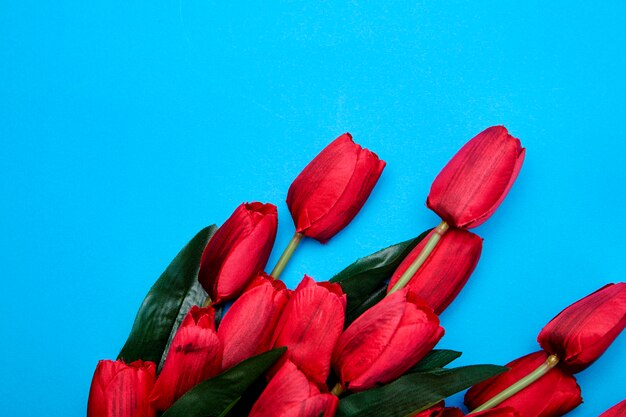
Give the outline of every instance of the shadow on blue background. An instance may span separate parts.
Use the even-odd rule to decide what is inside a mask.
[[[626,117],[626,8],[622,2],[587,4],[531,2],[396,2],[388,6],[330,2],[230,6],[202,0],[111,2],[38,2],[26,0],[0,5],[0,217],[3,297],[0,396],[5,399],[3,414],[26,416],[84,415],[89,383],[98,358],[114,358],[124,342],[144,293],[181,247],[204,225],[223,222],[240,201],[271,201],[279,206],[280,229],[270,268],[294,231],[284,200],[291,180],[324,145],[346,130],[389,163],[365,208],[348,228],[325,246],[306,240],[283,275],[292,288],[305,273],[324,280],[360,256],[416,235],[439,220],[423,206],[430,184],[441,167],[465,141],[489,125],[504,124],[528,147],[525,166],[505,203],[477,233],[485,239],[482,259],[464,291],[441,318],[447,332],[440,346],[465,351],[458,363],[503,363],[538,348],[534,338],[545,323],[567,305],[607,282],[626,279],[624,121]],[[626,336],[622,336],[592,368],[578,375],[586,403],[570,416],[593,416],[625,397]]]

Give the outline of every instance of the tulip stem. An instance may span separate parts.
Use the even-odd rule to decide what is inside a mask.
[[[468,415],[495,407],[533,383],[547,373],[558,364],[559,358],[555,355],[550,355],[545,362],[536,369],[527,375],[490,399],[478,407],[471,411]]]
[[[296,232],[282,254],[270,275],[277,280],[282,273],[286,265],[289,261],[295,250],[300,242],[304,236],[302,233],[298,233]]]
[[[202,308],[205,308],[212,305],[212,300],[210,296],[207,296],[206,300],[205,301],[202,305]]]
[[[344,391],[344,389],[341,383],[337,383],[332,389],[332,390],[329,392],[337,397],[339,397]]]
[[[404,288],[413,276],[424,263],[437,245],[442,236],[446,233],[450,226],[443,220],[434,230],[426,244],[413,262],[401,276],[394,286],[390,290],[387,295],[389,295],[400,289]]]

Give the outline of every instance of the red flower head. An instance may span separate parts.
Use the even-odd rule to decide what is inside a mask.
[[[128,364],[121,361],[101,360],[97,366],[93,377],[89,395],[87,417],[155,417],[155,410],[150,406],[149,397],[155,381],[156,367],[153,362],[144,362],[139,360]]]
[[[324,386],[330,371],[330,361],[334,347],[343,329],[345,316],[346,298],[338,284],[326,282],[317,283],[311,278],[305,275],[302,281],[291,295],[277,326],[274,336],[273,347],[279,347],[284,346],[288,347],[286,356],[311,380],[320,386]]]
[[[439,324],[439,319],[425,302],[405,288],[388,296],[365,312],[350,325],[341,336],[333,354],[333,368],[339,377],[344,388],[354,391],[362,391],[398,378],[425,356],[443,336],[444,330]]]
[[[251,417],[333,417],[338,406],[339,399],[330,393],[321,393],[315,384],[309,382],[304,374],[291,361],[286,360],[273,377],[253,407],[249,415]]]
[[[617,404],[606,411],[599,416],[600,417],[621,417],[626,416],[626,400],[623,400],[623,401]]]
[[[596,360],[603,353],[626,326],[626,282],[608,285],[578,301],[565,309],[554,318],[543,328],[538,337],[538,341],[543,349],[559,357],[561,365],[573,373],[583,370]]]
[[[211,306],[203,308],[193,306],[185,317],[175,335],[170,346],[161,372],[157,380],[151,395],[151,400],[153,407],[159,410],[165,410],[190,389],[200,382],[218,374],[221,370],[222,348],[216,332],[214,323],[215,313]]]
[[[208,243],[202,255],[198,279],[211,298],[214,303],[235,298],[257,274],[263,270],[266,264],[275,240],[277,229],[277,210],[274,205],[255,202],[240,205],[218,230]]]
[[[556,366],[530,385],[500,404],[499,407],[511,407],[517,411],[521,417],[559,417],[577,407],[582,401],[580,389],[574,377]],[[515,360],[506,365],[510,370],[487,380],[472,387],[465,395],[465,403],[470,410],[476,408],[533,371],[546,362],[548,355],[545,351],[538,351]]]
[[[333,141],[316,156],[304,169],[293,182],[288,191],[287,203],[296,227],[296,231],[324,243],[340,231],[355,217],[366,201],[385,167],[385,162],[379,159],[377,155],[354,143],[350,134],[345,133]]]
[[[254,279],[243,294],[233,303],[221,322],[218,331],[218,336],[222,344],[224,352],[222,362],[222,368],[227,369],[248,358],[268,350],[271,346],[273,333],[279,318],[288,300],[288,291],[282,281],[273,279],[265,274],[261,274]]]
[[[525,153],[519,140],[510,135],[503,126],[493,126],[480,133],[463,146],[459,152],[449,161],[433,182],[427,201],[427,206],[438,214],[444,220],[457,228],[470,228],[478,226],[488,219],[502,202],[516,178],[521,168]]]
[[[460,229],[453,229],[444,234],[436,247],[423,264],[412,277],[406,286],[426,301],[436,314],[441,314],[454,299],[463,287],[477,264],[482,250],[482,239],[473,233]],[[412,250],[395,271],[388,285],[388,293],[421,252],[434,231],[434,230]]]

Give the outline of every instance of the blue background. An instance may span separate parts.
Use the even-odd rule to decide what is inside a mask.
[[[492,218],[475,231],[485,239],[482,260],[464,291],[441,317],[447,333],[439,346],[465,351],[458,363],[503,363],[538,348],[534,337],[545,323],[567,305],[608,282],[626,279],[624,121],[626,117],[626,7],[623,2],[469,2],[394,2],[384,6],[361,1],[231,5],[205,0],[106,1],[4,1],[0,7],[0,220],[1,294],[0,394],[4,416],[83,416],[90,382],[97,359],[115,357],[124,342],[143,296],[174,255],[203,225],[223,222],[240,201],[271,201],[279,206],[280,228],[270,268],[294,231],[284,200],[290,183],[312,157],[337,135],[350,130],[357,142],[375,151],[389,164],[368,203],[354,221],[326,245],[304,241],[283,276],[293,287],[305,272],[322,281],[359,257],[417,234],[439,221],[424,205],[432,178],[465,141],[489,125],[504,124],[527,146],[527,160],[508,198]],[[594,416],[626,396],[626,336],[622,335],[596,364],[578,376],[586,403],[570,416]]]

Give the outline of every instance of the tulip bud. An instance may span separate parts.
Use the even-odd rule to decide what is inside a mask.
[[[208,243],[202,255],[198,279],[214,303],[235,298],[256,275],[264,269],[268,259],[275,240],[277,229],[277,210],[274,205],[255,202],[240,205],[218,230]]]
[[[407,289],[403,289],[387,296],[381,301],[366,311],[349,326],[340,337],[333,354],[333,368],[339,377],[343,387],[352,391],[361,391],[392,381],[403,374],[420,360],[434,347],[444,334],[444,330],[439,324],[439,319],[425,302]]]
[[[155,417],[155,410],[150,406],[149,397],[155,381],[156,365],[152,362],[135,361],[129,364],[120,361],[102,360],[97,365],[93,378],[89,395],[87,417]]]
[[[488,219],[502,202],[515,180],[522,166],[525,150],[518,139],[510,136],[504,126],[493,126],[480,133],[463,146],[459,152],[449,161],[433,182],[427,201],[427,206],[438,214],[444,221],[458,228],[470,228],[478,226]]]
[[[273,347],[288,347],[286,355],[309,379],[320,386],[324,385],[330,371],[330,361],[334,347],[343,329],[345,316],[346,298],[338,284],[326,282],[317,283],[311,278],[305,275],[302,281],[291,295],[279,321],[274,334]]]
[[[288,291],[282,281],[273,279],[265,274],[261,274],[254,279],[243,294],[234,302],[222,320],[218,330],[218,336],[222,344],[224,352],[222,362],[222,369],[228,369],[243,360],[266,351],[271,347],[272,337],[280,315],[288,300]]]
[[[587,296],[568,307],[551,320],[541,331],[538,337],[539,344],[547,351],[558,356],[562,365],[572,373],[580,372],[600,357],[626,326],[626,282],[608,285]]]
[[[565,414],[578,406],[582,401],[580,388],[577,383],[575,378],[558,367],[554,367],[540,378],[519,392],[500,403],[499,407],[511,407],[517,411],[521,417],[557,417]],[[510,370],[489,379],[472,387],[465,395],[465,403],[470,410],[478,407],[496,395],[532,372],[548,360],[548,354],[542,350],[525,356],[515,360],[506,365]]]
[[[340,231],[355,217],[366,201],[385,167],[385,162],[379,159],[377,155],[354,143],[350,134],[345,132],[325,148],[307,165],[290,186],[287,198],[287,203],[295,224],[297,232],[324,243]]]
[[[291,361],[287,360],[280,367],[254,405],[249,415],[251,417],[333,417],[338,406],[339,399],[332,394],[321,393],[315,384],[310,383],[305,375]]]
[[[460,229],[449,229],[443,236],[425,261],[412,277],[406,286],[425,301],[434,310],[435,314],[441,314],[454,299],[463,287],[477,264],[482,250],[482,239],[473,233]],[[433,230],[411,251],[398,267],[390,280],[387,291],[389,292],[422,251],[430,237],[435,231]]]
[[[152,392],[150,400],[154,408],[158,410],[166,410],[180,397],[200,382],[218,374],[221,370],[222,348],[215,329],[215,312],[211,306],[203,308],[193,306],[185,317],[173,338],[162,369]]]
[[[599,416],[600,417],[622,417],[626,416],[626,400],[623,400],[623,401],[617,404],[606,411]]]

